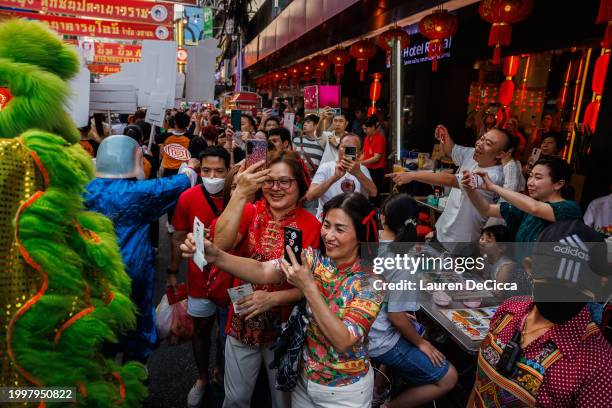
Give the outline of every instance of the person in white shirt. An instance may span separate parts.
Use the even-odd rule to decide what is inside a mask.
[[[486,172],[495,184],[502,186],[504,181],[503,169],[501,165],[502,156],[512,147],[511,136],[507,131],[495,128],[488,131],[476,142],[476,147],[472,148],[456,145],[444,127],[446,137],[442,137],[441,146],[446,156],[451,156],[453,161],[459,168],[456,175],[445,173],[434,173],[421,171],[411,172],[394,173],[386,175],[399,185],[406,184],[413,181],[419,181],[425,183],[452,187],[445,209],[436,224],[436,238],[439,243],[462,243],[479,241],[481,228],[486,220],[471,203],[466,194],[462,191],[457,176],[460,178],[464,171],[471,171],[475,169]],[[495,200],[494,194],[479,189],[478,192],[490,202]],[[451,249],[447,244],[447,249]]]
[[[523,192],[525,189],[526,181],[522,173],[522,167],[521,163],[513,158],[514,152],[518,145],[519,139],[512,135],[511,146],[508,151],[504,152],[501,160],[502,168],[503,166],[504,182],[503,187],[516,192]]]
[[[377,188],[373,181],[367,168],[360,164],[362,153],[361,138],[353,133],[347,133],[340,139],[338,152],[339,156],[337,161],[332,161],[321,164],[314,176],[305,199],[309,201],[318,199],[318,207],[316,217],[321,220],[323,207],[329,200],[335,196],[343,193],[356,192],[364,194],[367,197],[375,197],[377,193]],[[345,154],[346,148],[354,148],[357,156],[353,159]]]
[[[601,197],[592,201],[589,205],[583,219],[585,224],[607,236],[612,236],[612,193],[605,196]]]
[[[333,116],[332,125],[332,131],[324,131],[322,134],[323,138],[327,141],[323,155],[321,159],[321,163],[330,162],[336,162],[338,159],[339,140],[347,133],[346,130],[348,123],[345,114],[338,112]],[[330,111],[325,113],[330,115],[334,112]],[[322,122],[326,121],[327,117],[324,116]]]

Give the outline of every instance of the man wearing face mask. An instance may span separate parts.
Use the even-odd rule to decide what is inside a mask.
[[[176,276],[182,260],[180,246],[184,241],[188,233],[192,232],[195,216],[208,228],[213,220],[219,216],[223,208],[223,191],[226,177],[230,163],[229,153],[222,146],[209,146],[200,154],[202,184],[195,186],[180,195],[172,221],[175,231],[172,238],[173,251],[170,265],[167,271],[168,275],[168,285],[176,286]],[[208,299],[207,286],[209,269],[200,270],[193,260],[189,258],[187,274],[188,296],[188,314],[193,318],[194,326],[194,334],[192,339],[194,356],[200,368],[198,378],[188,395],[188,406],[199,406],[206,391],[208,383],[208,364],[210,356],[210,340],[217,309],[215,304]]]
[[[551,225],[543,230],[534,246],[530,257],[525,258],[525,268],[533,279],[533,297],[514,297],[500,305],[492,319],[488,332],[480,347],[475,383],[467,407],[535,406],[542,407],[612,407],[612,348],[592,319],[587,303],[604,299],[610,294],[609,286],[604,287],[602,277],[609,273],[606,257],[606,247],[602,236],[578,220],[564,220]]]
[[[90,210],[104,214],[113,222],[120,247],[120,251],[128,273],[132,280],[132,299],[138,308],[136,330],[128,333],[121,339],[120,348],[112,352],[124,352],[124,359],[145,362],[157,340],[157,335],[154,322],[154,308],[152,302],[154,278],[154,269],[153,264],[155,253],[149,239],[150,225],[175,204],[180,193],[196,183],[199,164],[198,159],[193,159],[178,170],[179,174],[165,178],[144,180],[143,159],[142,150],[137,141],[130,137],[122,135],[108,137],[100,144],[96,162],[96,177],[87,187],[84,196],[85,206]]]

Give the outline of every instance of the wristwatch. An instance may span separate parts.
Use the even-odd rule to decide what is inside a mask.
[[[170,269],[171,268],[167,268],[166,272],[168,276],[169,275],[177,275],[178,273],[178,271]]]

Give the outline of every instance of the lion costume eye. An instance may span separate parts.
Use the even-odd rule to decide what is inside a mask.
[[[8,104],[12,98],[13,97],[8,88],[4,87],[0,87],[0,111],[2,111]]]

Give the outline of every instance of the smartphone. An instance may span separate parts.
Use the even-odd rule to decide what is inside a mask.
[[[284,257],[287,262],[291,263],[286,247],[289,246],[293,252],[295,256],[297,261],[301,264],[302,243],[302,231],[296,228],[290,227],[284,227],[284,241],[285,253]]]
[[[265,161],[267,157],[268,142],[265,140],[260,140],[252,139],[246,141],[246,166],[247,168],[254,164],[263,160]]]
[[[232,110],[231,113],[231,124],[233,128],[234,131],[237,132],[241,131],[241,119],[242,111],[240,110]]]
[[[353,160],[354,161],[356,160],[357,150],[356,152],[356,147],[352,146],[348,146],[344,147],[344,156]]]

